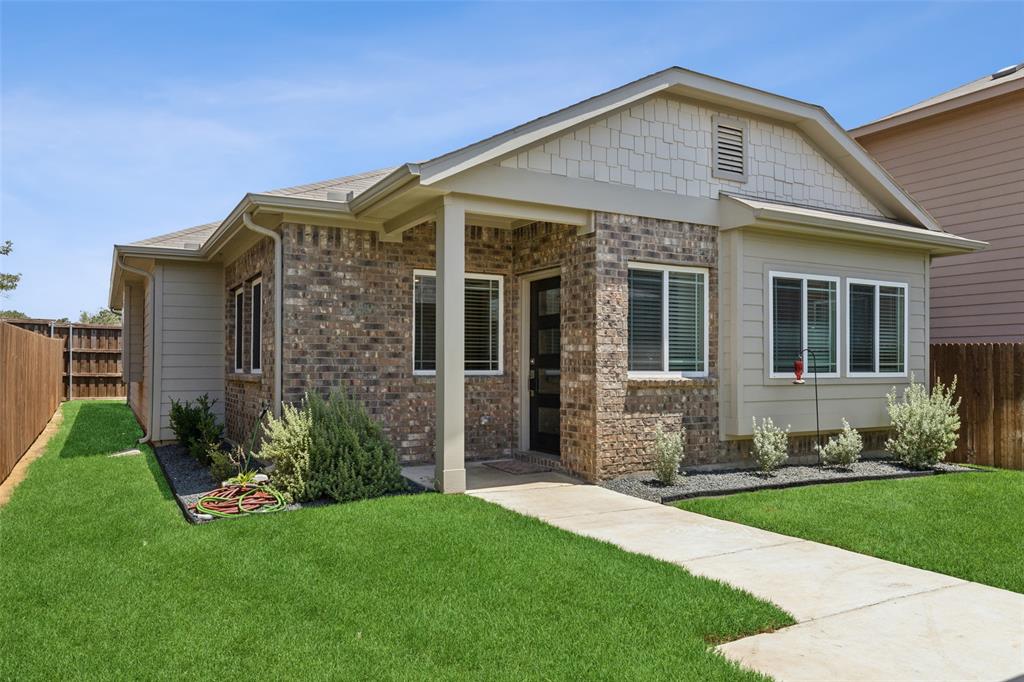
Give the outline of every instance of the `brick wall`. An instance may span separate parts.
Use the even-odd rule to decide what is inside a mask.
[[[595,218],[597,246],[597,434],[600,456],[595,477],[602,480],[649,467],[653,451],[653,432],[660,423],[666,431],[686,428],[686,464],[719,462],[720,448],[718,429],[718,232],[716,227],[614,214],[597,214]],[[628,379],[628,264],[633,261],[708,268],[709,306],[709,364],[707,379]]]
[[[273,264],[273,242],[265,237],[238,258],[225,266],[225,436],[232,441],[248,443],[259,414],[263,408],[270,406],[273,394],[274,367],[273,358],[273,304],[274,271]],[[262,277],[261,314],[262,319],[261,352],[262,374],[252,373],[250,324],[252,307],[251,282]],[[234,372],[235,352],[235,292],[239,287],[243,287],[243,372]]]

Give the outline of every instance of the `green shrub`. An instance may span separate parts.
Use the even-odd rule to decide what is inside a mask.
[[[233,476],[237,473],[237,469],[229,454],[222,449],[219,444],[208,450],[207,458],[210,460],[210,474],[217,482],[224,481]]]
[[[195,459],[205,465],[211,464],[210,455],[212,450],[219,447],[224,427],[218,422],[212,408],[218,400],[209,398],[207,393],[193,401],[179,401],[173,398],[171,400],[170,421],[172,429],[179,443],[186,447]]]
[[[820,450],[821,461],[826,465],[847,466],[859,460],[863,445],[862,437],[857,430],[852,428],[844,417],[843,421],[843,431],[835,437],[830,439]]]
[[[684,456],[685,440],[685,429],[680,428],[680,432],[666,433],[659,424],[655,431],[655,454],[653,469],[657,480],[664,485],[673,485],[679,473],[679,466]]]
[[[384,436],[379,424],[369,417],[362,405],[339,392],[335,392],[326,400],[315,394],[307,394],[299,407],[286,406],[281,419],[269,418],[261,453],[274,463],[272,482],[292,501],[310,500],[325,496],[341,501],[369,498],[406,489],[395,452]]]
[[[279,419],[268,415],[264,430],[260,456],[273,463],[271,477],[276,487],[289,502],[314,499],[318,496],[309,486],[312,414],[307,403],[303,401],[298,408],[289,404],[282,405],[282,414]]]
[[[894,436],[887,439],[886,448],[907,465],[917,467],[931,466],[942,460],[956,447],[960,425],[958,410],[961,399],[953,400],[957,383],[955,375],[951,385],[947,388],[937,381],[929,395],[923,384],[916,383],[912,374],[910,384],[905,390],[902,399],[898,401],[895,386],[887,395],[888,411],[891,419]]]
[[[772,474],[788,457],[788,446],[789,426],[784,430],[774,425],[773,420],[769,417],[764,418],[759,427],[756,416],[753,420],[754,433],[753,438],[754,456],[762,472],[766,474]]]

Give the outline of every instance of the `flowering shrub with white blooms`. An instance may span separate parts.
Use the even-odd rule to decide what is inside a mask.
[[[754,432],[753,436],[754,456],[762,471],[766,474],[772,474],[788,457],[788,440],[790,428],[788,425],[785,430],[776,426],[770,417],[765,417],[759,427],[756,417],[753,417],[753,424]]]
[[[852,428],[846,419],[842,419],[843,431],[835,437],[830,439],[820,450],[821,461],[826,465],[847,466],[859,460],[863,445],[862,437],[857,430]]]
[[[891,419],[893,435],[886,441],[886,448],[906,464],[913,467],[931,466],[942,460],[956,447],[960,425],[958,410],[960,399],[953,400],[957,383],[955,375],[949,388],[937,381],[930,394],[922,384],[916,383],[912,374],[911,383],[904,391],[902,399],[898,401],[895,386],[887,395],[888,411]]]

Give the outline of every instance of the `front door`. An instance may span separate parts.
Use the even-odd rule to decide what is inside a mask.
[[[556,276],[531,282],[528,382],[529,388],[530,449],[537,451],[558,455],[560,447],[560,277]]]

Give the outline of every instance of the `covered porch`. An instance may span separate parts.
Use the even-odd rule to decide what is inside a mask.
[[[499,470],[474,463],[467,478],[466,451],[467,377],[482,372],[472,372],[466,362],[466,305],[467,275],[467,226],[513,230],[539,223],[558,225],[566,236],[585,237],[593,232],[593,217],[589,211],[449,193],[417,206],[381,226],[381,241],[401,241],[404,231],[431,221],[435,225],[435,335],[434,339],[435,423],[434,463],[429,486],[447,493],[460,493],[492,480]],[[565,267],[566,254],[552,248],[546,257],[532,257],[543,250],[528,244],[518,248],[526,256],[519,258],[514,243],[506,255],[503,303],[499,325],[502,348],[502,365],[495,373],[506,375],[514,413],[511,451],[528,453],[533,460],[560,465],[562,416],[561,399],[563,366],[568,360],[562,355],[563,277],[574,277]],[[414,467],[417,476],[423,478],[423,467]]]

